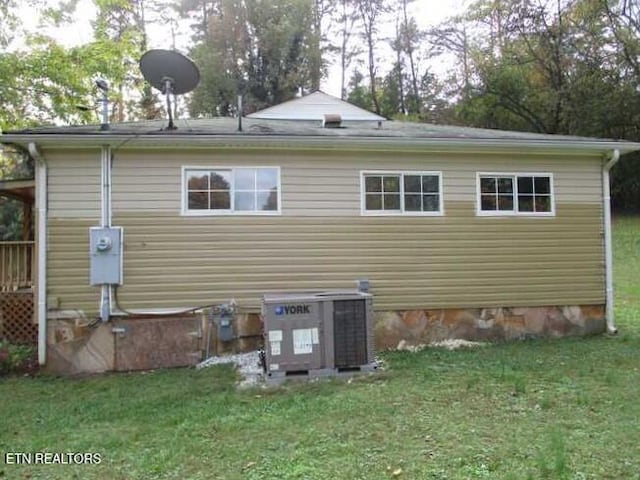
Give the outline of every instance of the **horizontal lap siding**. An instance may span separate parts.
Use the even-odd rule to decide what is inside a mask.
[[[125,227],[124,285],[120,290],[120,300],[124,308],[152,308],[192,306],[236,299],[242,307],[257,309],[261,295],[270,291],[315,289],[354,288],[356,279],[369,278],[378,309],[595,304],[604,303],[599,160],[526,158],[521,161],[506,159],[414,156],[402,157],[323,159],[316,154],[190,154],[141,152],[140,158],[117,153],[114,162],[114,224]],[[180,217],[180,177],[182,165],[277,165],[281,166],[283,215],[274,217]],[[96,312],[99,288],[88,286],[88,227],[99,223],[99,203],[65,212],[64,188],[57,162],[50,163],[59,197],[49,222],[49,304]],[[445,217],[360,217],[360,170],[378,170],[442,170],[445,194]],[[475,217],[475,176],[477,170],[548,172],[554,173],[557,217],[551,218]],[[92,178],[80,191],[94,193]],[[73,174],[68,188],[78,185]],[[99,195],[99,154],[96,159]],[[70,160],[59,163],[67,169]]]
[[[57,150],[49,152],[45,150],[44,155],[48,164],[48,217],[53,218],[100,218],[100,149],[95,150],[63,151]]]
[[[116,215],[115,223],[125,228],[125,286],[121,288],[120,299],[125,308],[152,308],[199,305],[235,299],[244,307],[257,308],[261,294],[269,291],[352,288],[358,278],[370,278],[378,309],[429,308],[510,305],[584,304],[601,303],[603,275],[599,212],[597,207],[559,207],[559,219],[478,219],[450,214],[447,218],[385,218],[375,217],[302,219],[281,217],[258,219],[218,218],[189,218],[169,216]],[[87,286],[86,224],[60,220],[51,224],[51,233],[58,243],[50,257],[51,295],[58,298],[66,308],[95,309],[97,289]],[[470,209],[473,205],[458,205],[452,211]]]
[[[179,214],[181,206],[181,166],[281,166],[282,215],[310,216],[355,216],[360,214],[360,171],[365,170],[417,170],[442,171],[445,201],[475,202],[476,171],[507,172],[553,172],[558,202],[576,204],[601,203],[600,162],[596,159],[589,161],[579,158],[548,158],[536,156],[511,156],[498,158],[486,155],[416,155],[368,154],[337,156],[328,159],[317,153],[291,153],[255,152],[251,153],[219,152],[165,152],[146,152],[115,153],[113,184],[113,198],[114,212],[133,213],[143,211],[161,213]]]

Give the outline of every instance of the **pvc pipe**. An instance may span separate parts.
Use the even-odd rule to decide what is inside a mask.
[[[611,215],[610,180],[610,170],[618,161],[620,157],[620,151],[616,149],[612,151],[609,161],[603,167],[602,177],[603,187],[604,234],[605,260],[606,318],[607,332],[611,334],[617,334],[618,331],[615,325],[613,298],[613,263],[612,240]]]
[[[37,268],[38,276],[36,285],[37,285],[36,313],[38,326],[38,363],[43,366],[46,362],[47,316],[47,300],[46,296],[47,286],[47,278],[46,274],[47,256],[47,165],[45,160],[35,143],[31,142],[28,146],[28,150],[32,158],[36,160],[35,164],[36,170],[36,210],[38,214],[38,224],[36,229],[37,241]]]

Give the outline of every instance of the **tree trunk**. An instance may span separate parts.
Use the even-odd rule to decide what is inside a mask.
[[[422,109],[420,100],[419,99],[419,95],[417,75],[413,53],[414,49],[411,41],[408,36],[408,27],[407,0],[402,0],[403,4],[403,9],[405,32],[405,47],[407,55],[409,59],[411,73],[412,87],[412,93],[414,97],[415,107],[417,111],[416,113],[420,113]]]

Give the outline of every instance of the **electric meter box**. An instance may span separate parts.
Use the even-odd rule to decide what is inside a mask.
[[[265,350],[268,375],[311,372],[331,374],[346,369],[358,368],[375,364],[374,352],[372,294],[355,291],[332,291],[328,292],[291,294],[268,294],[263,297],[262,310],[265,332]]]
[[[108,284],[115,285],[122,285],[123,257],[123,231],[122,227],[90,227],[90,282],[91,286]]]

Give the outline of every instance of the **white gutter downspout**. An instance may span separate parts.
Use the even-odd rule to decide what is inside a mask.
[[[611,213],[610,182],[610,170],[618,161],[620,157],[620,150],[614,149],[611,154],[609,161],[603,167],[602,175],[603,189],[604,230],[605,264],[606,307],[606,322],[607,332],[611,334],[616,334],[617,330],[614,319],[613,296],[613,265],[612,242]]]
[[[46,274],[47,258],[47,165],[45,160],[35,143],[32,142],[28,144],[28,152],[35,161],[36,177],[36,209],[38,217],[38,222],[36,230],[37,240],[37,272],[38,276],[36,286],[37,297],[36,302],[36,310],[38,329],[38,361],[40,365],[46,364],[47,314],[47,278]]]
[[[112,190],[111,186],[112,180],[112,167],[111,148],[107,145],[103,145],[101,151],[101,227],[112,227],[112,207],[111,198]],[[100,312],[100,317],[103,322],[109,321],[113,310],[112,306],[113,296],[113,286],[104,283],[101,287]]]

